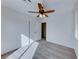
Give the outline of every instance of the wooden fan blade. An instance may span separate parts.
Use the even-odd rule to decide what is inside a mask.
[[[39,15],[36,16],[39,17]]]
[[[47,16],[49,15],[45,14],[46,17],[49,17]]]
[[[31,0],[27,0],[30,2],[31,2]]]
[[[48,13],[55,12],[55,10],[47,10],[49,11],[45,11],[44,13]]]
[[[38,8],[40,12],[43,8],[42,4],[40,3],[38,3]]]
[[[30,13],[38,13],[40,12],[31,11],[27,11]]]

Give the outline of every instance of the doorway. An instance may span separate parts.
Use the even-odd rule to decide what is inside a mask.
[[[41,38],[42,40],[46,40],[46,22],[42,23],[41,24]]]

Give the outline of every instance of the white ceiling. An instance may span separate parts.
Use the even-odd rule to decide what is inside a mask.
[[[26,0],[26,2],[22,0],[2,0],[1,2],[2,6],[4,6],[12,9],[18,11],[22,13],[25,13],[26,15],[27,11],[38,11],[37,4],[38,2],[42,2],[44,6],[45,9],[55,9],[57,13],[58,11],[59,13],[62,12],[64,12],[62,11],[67,9],[67,11],[69,7],[69,9],[72,8],[73,8],[74,4],[77,0],[30,0],[33,2],[29,3],[31,2],[28,2],[28,0]]]

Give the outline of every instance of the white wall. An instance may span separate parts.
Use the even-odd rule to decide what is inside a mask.
[[[74,41],[76,41],[75,48],[74,47],[77,57],[78,55],[78,9],[76,9],[75,14],[75,36],[76,40]]]
[[[15,49],[20,47],[20,34],[21,36],[20,32],[22,31],[22,28],[19,28],[23,26],[22,25],[22,20],[24,20],[22,15],[20,15],[17,13],[13,11],[8,9],[9,8],[2,7],[2,12],[1,10],[2,14],[1,12],[2,18],[2,22],[1,20],[2,24],[1,26],[2,26],[1,30],[2,29],[1,33],[2,31],[2,36],[1,43],[2,41],[1,45],[2,49],[1,47],[1,52],[2,54],[7,53],[7,52]],[[19,25],[20,23],[21,25]],[[25,30],[25,29],[24,28],[24,30]]]
[[[23,45],[23,46],[27,44],[24,44],[23,43],[23,39],[25,43],[27,40],[28,42],[29,36],[29,26],[28,28],[29,24],[28,26],[28,21],[30,18],[29,16],[24,14],[22,14],[13,10],[10,9],[2,6],[1,10],[2,9],[1,13],[2,11],[1,16],[2,16],[2,20],[1,23],[2,21],[1,27],[2,25],[1,32],[2,36],[1,41],[1,53],[3,54],[15,49],[16,49],[22,46],[22,43]],[[34,30],[36,29],[34,28],[38,28],[39,25],[34,25],[36,24],[38,23],[33,24],[29,25],[33,28],[31,28],[31,33],[30,34],[31,38],[30,39],[34,40],[39,39],[40,39],[40,36],[38,37],[39,34],[38,33],[39,29]],[[23,38],[22,34],[23,35],[27,37],[24,39]],[[31,18],[33,20],[36,20],[35,19],[35,18]],[[31,23],[35,23],[32,21],[32,22],[30,21]],[[36,35],[33,34],[36,33]],[[37,20],[36,22],[38,22]],[[35,38],[36,36],[36,39]]]
[[[53,7],[54,10],[55,8],[55,12],[53,13],[51,14],[53,15],[49,14],[49,17],[42,20],[44,21],[41,22],[47,22],[47,41],[59,44],[65,46],[72,48],[76,49],[74,50],[77,51],[77,40],[75,38],[75,12],[74,14],[75,11],[74,10],[75,0],[73,1],[70,0],[66,1],[68,0],[63,1],[65,0],[61,1],[57,2],[59,3],[55,2],[52,6],[52,3],[51,1],[48,7],[52,8]]]
[[[41,20],[38,18],[33,18],[35,17],[31,18],[30,27],[30,35],[32,39],[36,40],[40,40],[41,38]]]
[[[59,44],[67,46],[73,48],[74,44],[74,38],[75,40],[74,34],[74,30],[73,25],[74,27],[73,20],[73,15],[68,12],[68,14],[58,15],[60,16],[56,17],[57,18],[53,21],[51,17],[51,21],[50,19],[47,23],[47,28],[48,26],[47,31],[47,40],[55,43],[59,43]],[[52,25],[52,26],[51,27],[51,25]]]

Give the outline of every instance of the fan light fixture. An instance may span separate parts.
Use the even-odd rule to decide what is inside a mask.
[[[45,18],[47,16],[43,15],[40,14],[39,17],[41,18]]]

